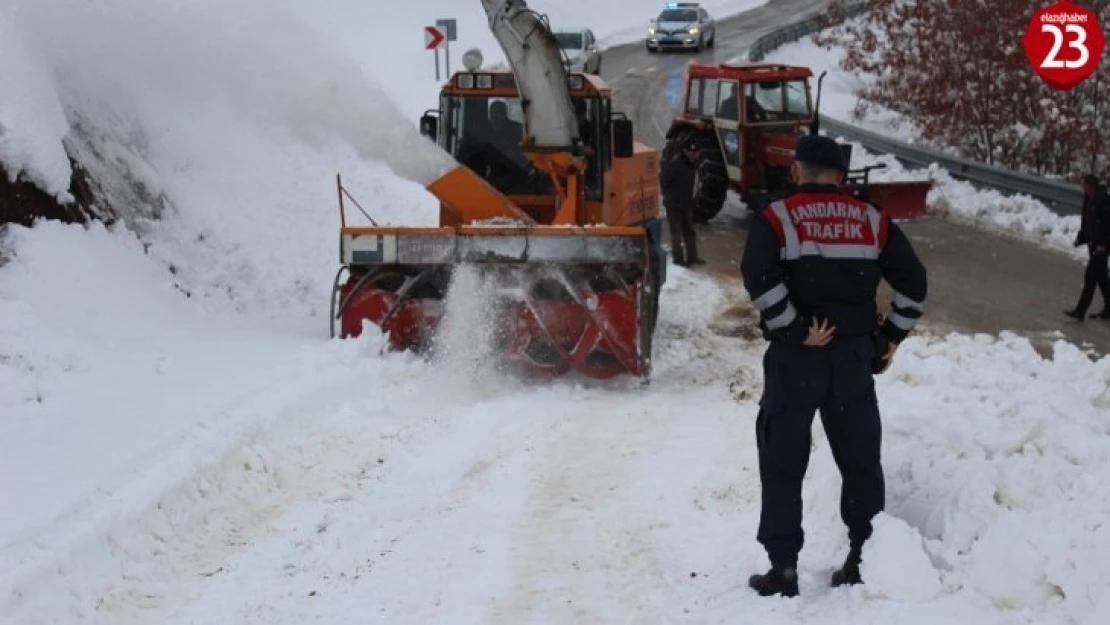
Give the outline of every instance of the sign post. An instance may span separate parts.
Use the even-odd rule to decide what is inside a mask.
[[[450,47],[449,43],[457,40],[457,29],[456,31],[457,22],[455,18],[443,18],[436,21],[436,26],[445,36],[444,48],[445,54],[445,67],[446,75],[450,76],[451,72],[450,65]]]
[[[425,49],[434,51],[435,59],[436,82],[440,81],[440,69],[438,48],[445,42],[446,38],[444,33],[437,26],[424,26],[424,33]]]
[[[1023,46],[1035,73],[1051,88],[1062,91],[1069,91],[1087,79],[1098,68],[1106,43],[1098,13],[1067,0],[1059,1],[1034,13],[1023,38]]]

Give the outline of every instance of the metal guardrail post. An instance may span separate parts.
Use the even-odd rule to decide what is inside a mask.
[[[827,134],[840,136],[849,141],[858,143],[871,152],[889,154],[907,167],[928,168],[934,164],[945,170],[954,178],[966,181],[978,188],[993,189],[1005,195],[1025,194],[1043,202],[1048,208],[1061,215],[1078,214],[1083,202],[1082,190],[1076,185],[1050,180],[1004,168],[950,155],[934,150],[914,146],[821,114],[821,124]],[[797,41],[820,30],[817,18],[809,18],[775,30],[757,39],[748,49],[749,62],[761,62],[769,53],[787,43]],[[862,2],[846,6],[845,14],[850,18],[862,14],[866,8]]]

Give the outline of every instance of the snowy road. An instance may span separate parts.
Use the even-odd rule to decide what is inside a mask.
[[[375,340],[317,349],[314,374],[292,379],[282,397],[253,399],[256,410],[272,410],[241,433],[226,429],[219,450],[203,456],[147,506],[129,509],[107,500],[102,522],[75,534],[81,538],[5,574],[0,613],[12,623],[368,623],[739,622],[886,623],[896,613],[900,622],[1097,623],[1110,605],[1098,603],[1110,579],[1097,556],[1110,545],[1095,529],[1110,509],[1096,494],[1110,454],[1105,423],[1080,417],[1108,401],[1106,361],[1093,369],[1076,349],[1060,346],[1057,362],[1040,361],[1022,341],[950,341],[935,348],[913,338],[880,387],[887,430],[888,507],[864,560],[867,587],[833,592],[826,579],[847,546],[837,514],[839,481],[819,425],[805,495],[807,544],[802,556],[802,602],[754,601],[743,580],[766,563],[754,536],[760,507],[754,436],[762,343],[727,337],[749,316],[736,291],[677,268],[664,293],[655,382],[647,388],[562,381],[539,389],[486,372],[460,350],[431,364],[405,355],[377,356]],[[1015,540],[1025,544],[1021,554],[1007,552]],[[1064,514],[1071,499],[1088,503]]]
[[[133,183],[163,204],[158,222],[131,215],[111,228],[43,224],[5,229],[0,246],[0,623],[16,625],[482,623],[723,623],[1091,625],[1110,623],[1109,517],[1110,447],[1110,358],[1094,362],[1072,344],[1054,343],[1042,359],[1022,337],[938,336],[928,329],[903,344],[890,371],[876,380],[883,412],[887,507],[864,554],[865,587],[831,590],[826,579],[847,548],[838,513],[839,480],[818,423],[804,494],[806,546],[801,556],[801,598],[759,600],[744,583],[767,564],[755,536],[759,494],[753,433],[764,343],[752,334],[755,315],[732,275],[671,268],[663,295],[651,386],[564,380],[537,386],[511,381],[481,366],[485,316],[479,298],[453,297],[447,311],[444,359],[428,363],[406,354],[381,355],[379,340],[326,341],[328,296],[336,266],[335,170],[384,223],[434,221],[439,207],[410,175],[440,156],[373,81],[361,80],[353,60],[271,11],[275,2],[149,4],[1,0],[56,71],[38,77],[83,125],[73,136],[104,159],[92,169],[128,209]],[[366,43],[364,26],[381,12],[366,2],[329,1],[327,38]],[[933,283],[953,277],[951,298],[1013,262],[986,245],[975,272],[938,259]],[[718,40],[720,54],[739,50],[758,32],[818,2],[773,0],[773,9],[739,18],[750,31]],[[376,63],[384,78],[416,93],[429,88],[425,53],[419,64]],[[736,230],[717,232],[721,270],[738,251]],[[668,76],[654,97],[674,98],[672,72],[689,57],[660,57]],[[594,12],[593,0],[564,0],[568,20]],[[945,285],[939,284],[929,325],[944,318]],[[1050,281],[1054,265],[1044,260],[1043,272],[1008,270]],[[607,17],[624,26],[638,0]],[[32,98],[14,103],[33,113],[46,105]],[[663,109],[648,99],[640,116]],[[426,16],[412,12],[413,33]]]
[[[930,320],[954,330],[991,333],[1008,330],[1032,337],[1044,346],[1059,337],[1095,348],[1099,354],[1110,353],[1110,324],[1093,320],[1080,324],[1071,322],[1061,311],[1074,306],[1082,281],[1083,266],[1070,257],[997,233],[935,217],[904,226],[930,271]],[[605,50],[603,76],[617,91],[614,108],[627,113],[634,122],[638,140],[660,147],[674,111],[678,111],[683,94],[685,64],[694,59],[702,63],[719,63],[744,58],[750,45],[759,37],[789,21],[805,20],[827,4],[824,0],[778,0],[719,22],[717,47],[698,54],[648,54],[640,41]],[[722,236],[707,235],[708,258],[716,269],[738,277],[738,263],[743,248],[731,242],[744,237],[744,222],[724,223],[736,228]],[[1096,300],[1091,312],[1097,312],[1100,301]]]

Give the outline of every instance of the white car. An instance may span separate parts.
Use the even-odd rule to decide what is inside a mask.
[[[691,49],[695,51],[713,47],[715,42],[715,21],[700,4],[693,2],[670,2],[650,24],[645,42],[647,50],[652,53],[657,52],[662,49]]]
[[[584,28],[580,29],[560,30],[553,33],[564,55],[564,64],[569,71],[587,73],[598,75],[601,69],[602,55],[592,30]]]

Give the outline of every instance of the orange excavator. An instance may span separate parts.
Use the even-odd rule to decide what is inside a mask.
[[[420,131],[459,162],[425,188],[440,202],[439,227],[348,225],[344,198],[353,199],[336,176],[341,211],[340,250],[342,266],[337,274],[332,299],[332,336],[358,337],[367,321],[387,334],[392,349],[434,350],[434,340],[456,269],[469,264],[495,285],[496,351],[523,373],[553,377],[572,372],[599,379],[626,374],[650,377],[652,339],[666,263],[659,212],[658,151],[634,140],[631,120],[611,109],[611,90],[598,76],[566,72],[560,48],[544,17],[529,9],[524,0],[480,0],[512,71],[483,70],[480,52],[471,49],[462,59],[466,70],[452,75],[442,89],[439,110],[426,112],[420,121]]]

